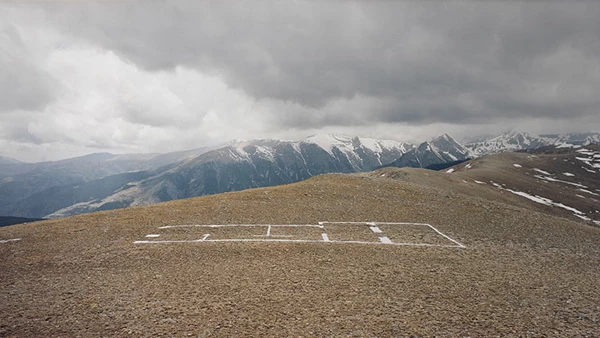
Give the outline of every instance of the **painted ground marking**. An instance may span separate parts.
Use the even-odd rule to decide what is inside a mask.
[[[22,240],[21,238],[13,238],[15,239],[0,240],[0,243],[5,243],[14,242]]]
[[[206,233],[202,239],[195,239],[159,240],[150,240],[134,241],[135,244],[183,243],[216,242],[276,242],[299,243],[323,243],[356,244],[410,246],[435,247],[460,248],[465,248],[465,246],[437,229],[431,225],[426,223],[404,222],[337,222],[321,221],[318,225],[312,224],[210,224],[206,225],[196,224],[174,225],[161,226],[160,229],[191,228],[189,227],[208,228],[253,227],[266,227],[266,234],[252,236],[262,238],[220,238],[208,239],[211,233]],[[327,233],[321,233],[321,239],[312,239],[306,238],[302,235],[274,235],[272,232],[274,228],[300,228],[304,227],[309,228],[316,228],[326,230],[327,225],[343,225],[341,224],[356,225],[363,225],[368,226],[372,233],[386,235],[379,226],[396,225],[394,226],[413,225],[426,227],[453,244],[418,243],[398,241],[394,242],[388,236],[378,236],[376,241],[356,240],[341,240],[331,239]],[[160,237],[160,234],[150,234],[145,237]],[[393,228],[388,228],[393,234]],[[301,238],[288,238],[297,236]]]
[[[381,229],[380,229],[376,226],[372,226],[370,227],[371,231],[373,231],[375,233],[382,233]]]
[[[386,236],[382,236],[384,237],[379,237],[380,242],[386,244],[390,244],[394,243]]]

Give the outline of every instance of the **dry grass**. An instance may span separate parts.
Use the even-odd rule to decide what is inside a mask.
[[[418,170],[387,169],[376,173],[356,175],[325,175],[292,185],[238,192],[1,228],[0,239],[21,237],[21,241],[1,244],[0,309],[0,336],[9,336],[314,336],[596,336],[600,330],[600,229],[535,211],[519,199],[473,183],[456,188],[461,177]],[[132,244],[165,225],[250,223],[263,224],[316,224],[320,221],[365,221],[429,223],[465,245],[466,249],[453,248],[311,243],[191,243],[140,245]],[[204,233],[196,228],[162,230],[164,236],[187,238]],[[347,233],[336,227],[335,237],[360,238],[365,228],[348,226]],[[253,236],[258,229],[227,229],[220,236]],[[417,236],[412,240],[433,240],[417,230],[395,236]],[[318,232],[289,228],[285,232],[308,231],[305,235],[318,237]]]

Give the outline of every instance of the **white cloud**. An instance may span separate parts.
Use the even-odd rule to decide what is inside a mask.
[[[6,122],[0,130],[0,137],[5,137],[3,151],[4,155],[37,161],[37,156],[23,156],[23,149],[31,149],[29,142],[44,146],[44,159],[54,159],[97,151],[126,152],[162,152],[186,149],[224,142],[229,139],[255,136],[264,126],[261,113],[267,108],[240,91],[229,87],[218,76],[203,74],[193,69],[178,67],[170,71],[147,71],[124,59],[113,52],[84,44],[75,44],[50,51],[40,64],[46,72],[56,79],[58,90],[55,99],[38,112],[24,111],[3,116]]]
[[[457,136],[519,128],[535,132],[599,130],[600,46],[599,6],[585,3],[539,6],[516,3],[446,4],[414,2],[368,2],[218,3],[164,1],[37,4],[0,4],[0,153],[25,160],[56,159],[99,151],[121,152],[161,152],[193,148],[237,138],[301,138],[313,133],[334,132],[421,142],[444,131]]]

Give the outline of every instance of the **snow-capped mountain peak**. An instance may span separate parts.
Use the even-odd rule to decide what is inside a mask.
[[[363,167],[364,157],[375,156],[379,165],[383,165],[396,159],[414,147],[413,145],[393,140],[384,140],[361,137],[352,137],[344,135],[334,134],[319,134],[308,137],[300,142],[306,144],[315,144],[324,150],[333,157],[339,157],[342,153],[355,168]]]
[[[419,145],[415,148],[405,153],[402,157],[391,163],[392,166],[403,167],[426,167],[443,163],[448,163],[462,161],[472,157],[472,153],[462,145],[454,140],[451,136],[444,134],[430,141],[424,142]]]
[[[317,145],[329,153],[333,156],[334,155],[333,150],[335,148],[342,149],[348,147],[352,145],[352,138],[348,136],[343,135],[331,134],[316,134],[318,135],[313,135],[306,138],[300,142],[308,143],[312,143]]]
[[[512,130],[482,141],[469,144],[466,147],[470,149],[475,155],[479,156],[507,151],[515,151],[525,149],[542,147],[553,143],[550,139],[546,138],[538,137],[533,136],[525,132]]]

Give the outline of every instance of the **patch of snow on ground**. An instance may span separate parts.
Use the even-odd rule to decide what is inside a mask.
[[[452,173],[456,170],[453,168],[451,168],[447,170],[446,173]]]
[[[598,194],[588,190],[579,188],[579,189],[576,190],[587,193],[592,195],[599,196],[600,196],[600,194]]]
[[[488,185],[486,183],[481,181],[475,180],[473,181],[478,184],[483,184]]]
[[[590,221],[594,223],[595,225],[599,225],[600,227],[600,221],[592,220],[591,218],[581,215],[576,214],[574,215],[586,221]]]
[[[491,184],[496,187],[500,189],[504,189],[501,185],[492,181],[490,181]]]
[[[575,208],[566,205],[561,203],[552,201],[551,199],[536,195],[532,195],[527,193],[506,188],[504,188],[500,185],[496,183],[492,182],[493,185],[502,190],[508,191],[514,194],[525,198],[535,202],[541,204],[553,207],[557,207],[573,212],[574,215],[580,218],[588,221],[592,221],[591,219],[585,216],[583,212]],[[600,222],[594,220],[593,222],[600,225]]]
[[[465,167],[465,169],[469,169],[473,167],[472,166],[470,162],[469,165],[468,163]]]
[[[513,164],[514,167],[518,168],[522,168],[523,167],[519,164],[515,164],[517,163]]]
[[[565,181],[557,179],[551,177],[547,177],[538,175],[534,175],[534,177],[535,177],[542,180],[553,182],[558,182],[571,185],[578,187],[585,188],[587,188],[587,186],[576,183]]]
[[[550,173],[540,169],[536,168],[533,169],[533,170],[546,175],[551,175]]]
[[[571,177],[576,176],[573,174],[568,172],[564,172],[566,173],[563,173],[563,175]]]
[[[578,194],[576,194],[576,196],[581,198],[586,199],[586,197]]]
[[[524,192],[517,191],[509,189],[504,189],[514,194],[521,196],[538,203],[543,204],[550,206],[554,206],[562,208],[566,210],[568,210],[576,214],[582,214],[584,213],[572,207],[567,206],[561,203],[555,202],[550,199],[535,195],[531,195]]]

